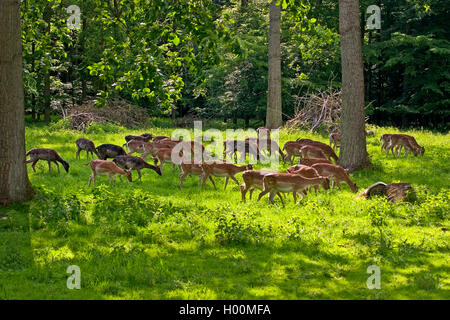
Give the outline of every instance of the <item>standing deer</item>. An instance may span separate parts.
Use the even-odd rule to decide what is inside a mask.
[[[312,168],[316,169],[320,175],[329,178],[330,180],[334,180],[340,190],[340,182],[346,182],[353,192],[357,192],[357,188],[356,183],[352,182],[346,170],[342,167],[338,165],[322,163],[312,165]]]
[[[113,144],[102,144],[96,148],[100,157],[98,157],[102,160],[106,160],[108,158],[114,158],[120,155],[126,155],[126,154],[125,150],[121,147]]]
[[[180,189],[182,189],[184,185],[184,180],[187,176],[192,175],[196,175],[199,177],[198,182],[199,186],[200,185],[203,174],[204,173],[202,164],[197,164],[193,162],[195,161],[183,161],[180,166],[181,166],[180,181]],[[211,176],[209,176],[209,179],[212,183],[215,189],[216,189],[215,183]]]
[[[69,172],[69,163],[61,158],[61,157],[56,151],[52,149],[38,148],[34,148],[27,152],[25,156],[30,156],[30,159],[26,160],[26,163],[32,163],[32,168],[34,172],[36,172],[35,165],[40,160],[45,160],[48,162],[49,172],[51,171],[51,162],[54,162],[57,166],[59,174],[60,172],[59,166],[58,162],[62,164],[66,172]]]
[[[273,199],[276,193],[281,192],[287,193],[292,191],[295,204],[297,201],[297,195],[298,191],[303,199],[304,196],[302,192],[312,186],[321,185],[327,185],[328,179],[321,176],[317,178],[306,178],[296,174],[284,173],[274,173],[264,176],[263,181],[263,191],[259,194],[258,201],[266,194],[269,193],[269,200],[273,205],[274,203]],[[284,205],[283,199],[282,201],[283,207]]]
[[[114,179],[115,175],[119,175],[121,181],[121,175],[125,175],[130,182],[132,182],[131,170],[124,170],[117,166],[114,162],[105,160],[92,160],[85,166],[91,166],[92,173],[89,178],[88,188],[91,184],[92,181],[95,187],[95,181],[96,175],[108,175],[111,185],[116,180]]]
[[[250,191],[249,199],[251,200],[253,192],[255,188],[262,190],[263,188],[263,178],[268,174],[277,173],[273,171],[263,170],[247,170],[243,173],[243,177],[244,183],[240,187],[241,190],[242,202],[246,202],[246,195],[247,191]],[[278,192],[277,194],[282,202],[283,200],[281,194]]]
[[[308,166],[312,166],[313,164],[320,163],[327,163],[331,164],[333,163],[329,160],[321,158],[302,158],[300,159],[299,160],[299,164],[305,165]]]
[[[80,138],[76,140],[77,151],[76,154],[76,159],[80,159],[80,154],[81,150],[85,150],[87,155],[87,159],[89,159],[89,153],[91,153],[92,158],[94,158],[93,155],[95,153],[99,159],[100,157],[100,156],[95,147],[95,145],[91,140],[84,138]]]
[[[144,160],[142,158],[128,155],[121,155],[113,159],[113,162],[118,166],[123,169],[132,170],[136,170],[138,174],[138,180],[141,181],[141,170],[146,168],[155,171],[158,175],[162,175],[160,168],[156,166],[152,165],[148,163]]]
[[[222,177],[226,177],[225,185],[224,189],[225,191],[229,178],[230,178],[234,181],[239,185],[239,183],[235,177],[236,173],[242,172],[246,170],[252,170],[253,166],[251,164],[240,166],[229,163],[223,162],[213,162],[209,163],[205,162],[202,166],[203,170],[203,186],[205,185],[206,179],[210,176]]]

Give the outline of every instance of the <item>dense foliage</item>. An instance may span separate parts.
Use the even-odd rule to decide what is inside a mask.
[[[240,119],[248,126],[250,119],[265,121],[267,82],[268,0],[222,1],[78,0],[24,0],[22,6],[26,107],[34,115],[46,113],[49,121],[50,113],[93,98],[100,107],[111,97],[120,96],[144,107],[153,115],[171,114],[180,117],[191,114],[205,118]],[[366,8],[374,3],[381,7],[381,31],[364,30],[364,46],[367,113],[373,123],[403,126],[427,126],[446,131],[449,118],[449,33],[447,23],[450,5],[447,1],[429,0],[395,0],[373,1],[365,0],[360,2],[362,18],[367,18]],[[290,0],[282,2],[282,80],[283,114],[285,119],[291,117],[299,106],[299,98],[310,92],[340,85],[339,14],[336,0]],[[79,5],[81,29],[69,29],[67,23],[73,13],[66,10],[71,5]]]

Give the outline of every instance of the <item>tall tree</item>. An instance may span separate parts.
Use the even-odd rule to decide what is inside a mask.
[[[341,126],[342,137],[339,163],[350,171],[354,171],[369,166],[368,154],[366,148],[365,125],[364,98],[364,81],[361,36],[360,19],[359,0],[339,0],[339,23],[341,47],[342,79],[342,103]]]
[[[276,0],[274,0],[270,3],[269,16],[269,37],[268,60],[268,92],[266,120],[266,128],[279,128],[282,124],[282,110],[281,87],[281,51],[280,40],[281,18],[281,4],[276,5]]]
[[[0,151],[0,196],[0,204],[6,205],[15,202],[19,202],[27,200],[31,198],[33,194],[31,184],[28,178],[25,160],[25,139],[24,116],[24,97],[22,55],[21,30],[20,19],[20,0],[2,0],[0,3]]]

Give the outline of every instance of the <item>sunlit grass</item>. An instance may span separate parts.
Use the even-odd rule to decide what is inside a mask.
[[[186,177],[184,190],[180,190],[178,173],[166,165],[162,178],[152,171],[143,171],[142,182],[117,181],[110,187],[107,177],[98,177],[97,188],[88,187],[89,167],[84,166],[88,161],[84,152],[79,160],[75,160],[75,139],[86,136],[98,145],[104,143],[123,144],[125,135],[146,132],[170,136],[173,130],[169,122],[159,121],[165,126],[135,130],[113,127],[94,127],[87,134],[53,127],[29,126],[26,131],[27,150],[35,147],[54,148],[70,165],[69,173],[53,171],[49,173],[47,163],[38,163],[36,174],[29,168],[30,181],[40,194],[33,202],[1,209],[9,218],[0,221],[0,298],[11,299],[330,299],[441,299],[449,297],[449,244],[448,227],[450,166],[449,161],[449,134],[437,134],[425,131],[409,131],[426,150],[424,157],[395,158],[380,152],[380,135],[399,132],[392,128],[376,128],[375,136],[368,137],[367,146],[375,169],[361,171],[351,175],[360,190],[378,181],[411,183],[420,191],[418,203],[385,204],[382,199],[356,200],[349,187],[309,194],[298,204],[293,204],[292,195],[288,195],[285,208],[277,199],[273,207],[266,198],[256,203],[258,191],[245,203],[241,203],[239,188],[232,180],[224,192],[224,179],[216,178],[217,191],[209,182],[203,191],[197,184],[197,177]],[[82,275],[81,290],[69,290],[66,286],[68,265],[80,265]],[[328,137],[299,131],[281,131],[279,144],[299,138],[311,138],[328,143]],[[381,290],[368,290],[366,268],[377,264],[381,269]],[[379,228],[373,215],[378,212],[385,223]],[[65,216],[73,211],[79,213],[78,219]],[[290,166],[281,164],[280,172]]]

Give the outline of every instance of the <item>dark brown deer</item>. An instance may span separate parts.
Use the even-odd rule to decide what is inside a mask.
[[[146,168],[149,169],[154,170],[157,174],[161,176],[162,174],[160,168],[156,166],[152,165],[148,163],[143,159],[142,158],[128,155],[121,155],[113,159],[113,162],[118,166],[123,169],[132,170],[136,170],[138,174],[138,180],[141,181],[141,170]]]
[[[76,140],[77,151],[76,154],[76,159],[80,159],[80,154],[81,150],[85,150],[87,155],[87,159],[89,159],[89,153],[91,154],[92,158],[94,158],[93,154],[95,153],[98,158],[100,158],[100,156],[95,147],[95,145],[91,140],[84,138],[80,138]]]
[[[60,172],[59,166],[58,162],[62,164],[67,173],[69,170],[69,163],[61,158],[61,157],[56,151],[52,149],[38,148],[34,148],[27,152],[26,156],[30,156],[30,159],[26,160],[26,163],[32,163],[32,168],[34,172],[36,172],[35,167],[36,163],[40,160],[45,160],[48,162],[49,172],[51,171],[51,162],[54,162],[57,166],[59,174]]]
[[[126,154],[125,150],[121,147],[113,144],[102,144],[96,148],[100,157],[98,157],[102,160],[106,160],[108,158],[114,158],[120,155],[126,155]]]

